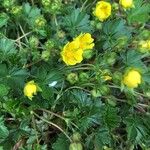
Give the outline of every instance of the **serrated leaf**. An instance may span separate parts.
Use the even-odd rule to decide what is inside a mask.
[[[57,139],[55,143],[52,145],[52,149],[55,150],[69,150],[69,142],[67,138],[65,138],[67,137],[62,134],[60,134]]]
[[[9,132],[7,128],[4,124],[4,122],[3,117],[0,117],[0,139],[5,139],[9,134]]]
[[[128,19],[129,23],[137,23],[135,22],[140,23],[145,23],[147,20],[148,22],[150,10],[150,4],[145,3],[143,0],[135,0],[134,3],[135,7],[130,10],[132,11],[129,11],[127,19]]]
[[[23,6],[23,12],[24,18],[27,22],[28,24],[32,26],[33,24],[33,23],[37,17],[41,15],[41,10],[35,6],[31,6],[29,3],[25,3]]]
[[[9,18],[6,14],[2,13],[4,14],[0,14],[0,28],[7,24],[7,22]]]
[[[137,116],[130,116],[126,118],[124,122],[125,122],[126,126],[127,136],[129,141],[134,142],[132,143],[137,144],[143,141],[144,137],[145,138],[147,134],[147,129],[145,127],[141,118]]]
[[[78,104],[80,108],[81,107],[91,106],[92,102],[92,100],[88,97],[86,92],[79,90],[75,90],[71,91],[71,93],[73,98],[72,98],[74,102]]]
[[[103,47],[105,49],[109,49],[115,46],[116,46],[116,42],[119,38],[126,37],[128,39],[129,39],[131,35],[129,27],[126,25],[126,21],[122,19],[115,19],[117,20],[109,21],[108,21],[104,23],[102,31],[103,31],[102,35]]]
[[[90,19],[89,21],[90,16],[86,14],[86,13],[82,11],[79,8],[77,9],[72,10],[71,14],[70,14],[64,18],[63,22],[64,22],[63,24],[68,32],[70,33],[73,38],[76,35],[80,34],[82,31],[82,33],[87,32],[91,32],[92,29],[90,25]]]
[[[8,83],[8,84],[12,85],[11,86],[15,84],[17,86],[23,86],[24,84],[25,79],[28,77],[29,73],[28,74],[27,70],[23,69],[20,69],[15,67],[13,68],[9,71],[8,79],[7,77]]]
[[[112,129],[118,126],[120,121],[120,118],[117,114],[118,111],[117,108],[113,107],[109,105],[106,105],[105,110],[103,116],[104,121],[109,129]]]
[[[4,38],[0,40],[0,53],[2,56],[3,60],[8,59],[6,58],[13,55],[17,52],[16,49],[14,42],[12,40],[6,39],[4,39]]]
[[[95,149],[102,149],[102,147],[110,144],[111,142],[111,138],[109,132],[110,131],[106,128],[100,128],[95,135],[94,143]]]
[[[145,64],[141,61],[142,57],[142,55],[138,52],[134,50],[130,50],[129,52],[128,50],[126,54],[123,53],[121,56],[123,59],[123,61],[127,66],[135,68],[141,68],[139,69],[143,70],[143,73],[146,69],[146,68]]]

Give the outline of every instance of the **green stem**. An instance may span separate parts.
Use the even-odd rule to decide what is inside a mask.
[[[36,117],[49,124],[55,127],[61,131],[69,140],[71,143],[72,141],[72,140],[66,132],[60,127],[52,122],[45,119],[39,116],[39,115],[32,111],[32,112]]]

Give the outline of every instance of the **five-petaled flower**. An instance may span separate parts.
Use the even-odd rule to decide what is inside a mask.
[[[111,14],[111,4],[108,2],[103,1],[99,1],[98,3],[97,1],[96,8],[94,10],[94,12],[93,12],[96,17],[101,21],[103,21],[107,19]]]
[[[134,88],[138,87],[139,84],[141,84],[141,74],[136,70],[133,69],[129,71],[124,75],[123,82],[126,86],[130,88]]]

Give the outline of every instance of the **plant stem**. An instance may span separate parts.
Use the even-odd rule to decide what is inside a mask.
[[[61,131],[69,140],[71,143],[72,141],[72,140],[66,132],[60,127],[52,122],[45,119],[41,117],[37,114],[34,112],[33,113],[34,115],[43,121],[55,127]]]

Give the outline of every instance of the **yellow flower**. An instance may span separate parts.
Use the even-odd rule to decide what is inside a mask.
[[[82,54],[83,56],[83,51],[80,47],[80,43],[78,39],[75,40],[71,42],[68,42],[64,47],[61,53],[62,58],[63,60],[66,64],[67,65],[74,65],[81,62],[83,59]]]
[[[120,0],[119,3],[126,9],[134,7],[133,0]]]
[[[134,70],[130,70],[127,74],[125,74],[123,81],[123,82],[126,86],[130,88],[134,88],[138,87],[139,84],[141,84],[141,75],[138,71]]]
[[[25,84],[24,91],[24,95],[27,96],[31,101],[33,97],[33,95],[36,95],[38,90],[38,88],[36,84],[36,83],[33,82],[35,81],[29,81],[29,82]]]
[[[75,40],[79,40],[80,44],[80,48],[84,50],[88,50],[93,48],[94,46],[94,42],[93,44],[94,39],[92,38],[90,33],[83,33],[85,34],[80,34],[79,36],[74,39]]]
[[[108,18],[111,14],[111,4],[107,2],[103,1],[99,1],[96,5],[96,7],[93,13],[94,13],[95,16],[98,17],[99,20],[102,21],[103,21]]]

